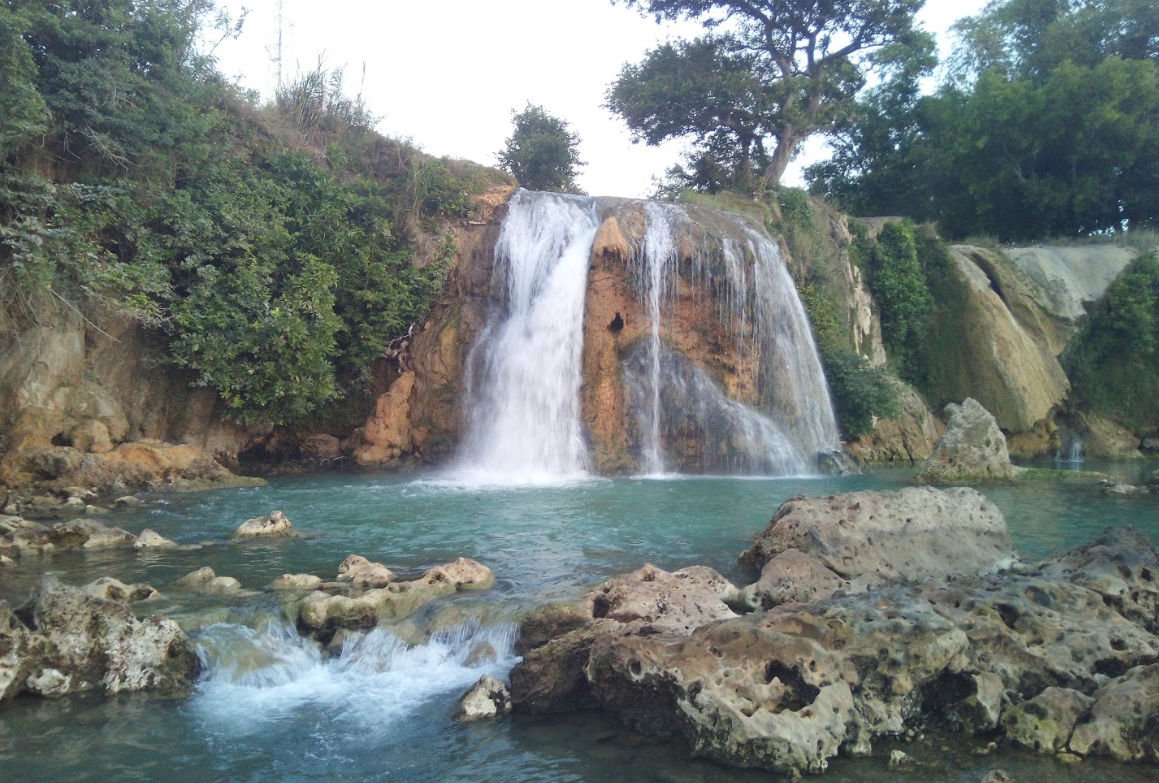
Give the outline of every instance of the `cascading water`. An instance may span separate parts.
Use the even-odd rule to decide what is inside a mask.
[[[422,707],[437,693],[459,694],[483,674],[502,675],[515,663],[516,624],[508,622],[485,627],[477,618],[430,632],[420,644],[408,643],[384,626],[350,636],[336,656],[325,655],[317,643],[299,636],[293,627],[271,617],[252,626],[224,623],[207,626],[197,634],[198,652],[204,672],[191,707],[203,725],[228,727],[230,733],[264,732],[270,723],[300,715],[303,708],[328,722],[357,719],[361,731],[369,724],[388,730],[392,723]],[[374,716],[349,710],[356,701]]]
[[[467,393],[472,415],[459,469],[482,474],[496,483],[535,484],[583,474],[589,464],[580,421],[579,392],[581,381],[582,324],[589,255],[599,221],[592,200],[550,193],[520,191],[513,197],[496,246],[496,273],[502,284],[502,305],[472,350],[467,379],[475,379]]]
[[[632,419],[633,454],[642,473],[655,474],[674,469],[721,473],[801,474],[812,471],[814,455],[838,448],[838,436],[825,381],[804,310],[774,242],[737,216],[709,211],[693,220],[681,206],[647,202],[642,205],[643,222],[625,262],[647,329],[637,345],[619,345],[625,395]],[[592,247],[601,220],[621,209],[626,217],[635,207],[629,202],[520,191],[512,200],[495,250],[500,305],[472,349],[468,362],[468,431],[458,463],[459,472],[488,483],[517,484],[551,483],[586,473],[589,463],[580,410],[585,298]],[[669,346],[673,304],[683,295],[714,304],[727,344],[757,370],[750,372],[753,405],[747,406],[727,396],[718,381]],[[621,221],[617,230],[635,231],[639,218]],[[699,237],[699,246],[690,248],[689,237]]]
[[[716,315],[737,346],[737,354],[757,353],[760,412],[730,399],[703,371],[675,361],[660,340],[670,303],[678,284],[677,233],[691,234],[692,218],[680,206],[646,203],[647,226],[642,244],[631,260],[632,276],[651,323],[645,358],[628,357],[626,378],[640,433],[640,464],[646,474],[665,471],[663,441],[697,442],[699,447],[680,460],[682,468],[702,471],[781,474],[810,472],[814,455],[838,449],[838,434],[828,391],[806,315],[775,243],[736,216],[712,215],[714,221],[727,223],[694,254],[692,276],[702,289],[711,289],[717,304]]]

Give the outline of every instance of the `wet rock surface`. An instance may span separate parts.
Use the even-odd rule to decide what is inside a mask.
[[[148,597],[148,585],[123,585],[115,580],[99,580],[84,588],[67,586],[50,574],[42,577],[29,603],[13,611],[6,602],[0,602],[0,700],[24,693],[53,697],[94,690],[110,695],[124,692],[150,690],[172,692],[188,689],[200,666],[192,644],[176,622],[162,617],[137,618],[128,601]]]
[[[682,738],[695,754],[738,766],[768,768],[792,775],[823,771],[834,756],[870,754],[875,745],[935,727],[1014,742],[1046,752],[1109,756],[1126,761],[1154,761],[1159,711],[1159,553],[1145,536],[1129,528],[1111,530],[1096,542],[1014,570],[993,572],[1009,552],[1004,527],[991,521],[964,535],[978,538],[973,551],[990,553],[988,564],[964,554],[954,571],[956,544],[947,544],[941,566],[909,561],[886,545],[834,571],[832,542],[810,531],[777,553],[766,544],[769,565],[781,558],[782,594],[766,589],[757,610],[741,614],[754,591],[734,588],[709,569],[668,573],[650,567],[609,581],[574,604],[544,608],[525,621],[524,659],[511,673],[514,709],[534,713],[596,707],[615,715],[636,731]],[[821,566],[834,576],[839,588],[820,600],[793,592],[794,569]],[[957,519],[922,518],[929,539],[956,535]],[[882,493],[880,515],[888,518],[891,494],[901,508],[911,501],[907,493]],[[958,489],[941,495],[948,508],[966,505]],[[847,509],[858,501],[840,496],[829,501]],[[915,550],[930,543],[915,533]]]

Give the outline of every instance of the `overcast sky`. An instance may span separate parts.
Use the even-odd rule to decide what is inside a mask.
[[[652,181],[680,158],[681,145],[671,144],[658,148],[632,143],[623,122],[603,108],[605,91],[625,63],[638,61],[647,49],[667,39],[695,33],[699,27],[663,25],[605,0],[282,0],[282,78],[315,68],[320,56],[326,68],[344,67],[348,94],[361,92],[370,111],[380,118],[378,130],[389,137],[408,138],[427,153],[496,165],[496,155],[511,132],[511,114],[530,102],[567,121],[581,139],[580,156],[586,163],[577,181],[591,195],[644,196],[652,191]],[[220,7],[249,10],[241,37],[221,43],[216,52],[222,72],[269,99],[277,82],[278,0],[219,0]],[[986,0],[929,0],[920,20],[932,32],[944,31],[958,17],[978,13]],[[786,183],[800,184],[800,164],[786,175]]]

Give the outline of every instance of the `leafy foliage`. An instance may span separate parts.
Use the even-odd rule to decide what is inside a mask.
[[[1148,432],[1159,426],[1159,398],[1154,391],[1159,383],[1159,258],[1152,252],[1133,261],[1111,285],[1102,299],[1092,307],[1078,334],[1071,342],[1061,359],[1072,385],[1072,399],[1076,405],[1111,417],[1128,427]]]
[[[578,155],[579,138],[563,120],[548,113],[543,107],[529,104],[522,112],[513,113],[513,132],[498,155],[500,167],[516,178],[522,186],[532,190],[576,192],[575,178],[583,164]]]
[[[918,220],[933,220],[951,237],[988,233],[1004,241],[1029,241],[1052,236],[1080,236],[1145,227],[1159,218],[1159,12],[1134,0],[1006,0],[961,25],[965,41],[954,61],[953,78],[935,95],[919,96],[912,74],[908,83],[886,85],[866,95],[852,122],[843,128],[834,158],[807,171],[812,191],[827,195],[857,214],[903,214]]]
[[[668,138],[693,138],[700,147],[695,159],[718,164],[727,160],[734,168],[732,179],[744,184],[755,161],[764,162],[765,143],[772,142],[760,184],[777,185],[799,144],[812,133],[833,131],[848,111],[870,68],[888,71],[914,57],[927,57],[933,39],[915,28],[912,19],[924,0],[868,0],[851,3],[820,3],[803,0],[624,0],[625,4],[662,19],[698,19],[711,34],[695,41],[664,45],[648,53],[640,64],[626,66],[609,92],[609,107],[621,115],[638,137],[652,144]]]
[[[0,6],[0,66],[7,81],[0,99],[0,243],[0,330],[12,332],[60,307],[85,315],[97,307],[120,312],[162,331],[172,363],[191,370],[193,384],[216,387],[234,419],[292,424],[360,389],[375,358],[425,312],[439,291],[452,249],[442,227],[447,219],[467,216],[472,193],[487,183],[472,172],[376,134],[367,108],[342,93],[342,74],[316,70],[290,82],[270,107],[260,107],[222,79],[193,46],[210,3],[203,0],[65,0],[50,4],[11,0]],[[415,256],[417,243],[436,249]]]

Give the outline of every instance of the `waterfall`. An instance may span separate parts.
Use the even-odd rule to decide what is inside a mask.
[[[535,484],[583,474],[589,464],[580,421],[579,391],[581,382],[582,325],[588,261],[599,218],[590,199],[547,193],[519,191],[512,199],[495,250],[499,307],[473,348],[468,363],[468,402],[471,415],[459,470],[479,473],[499,483]]]
[[[586,474],[590,465],[580,410],[585,297],[593,243],[602,220],[615,218],[629,245],[625,271],[638,303],[637,332],[616,347],[630,422],[623,423],[639,470],[651,474],[674,470],[718,473],[799,474],[814,471],[816,454],[838,449],[838,435],[827,388],[805,312],[775,242],[742,217],[705,209],[693,216],[682,206],[520,191],[511,200],[495,251],[495,310],[471,350],[467,365],[468,430],[456,467],[489,483],[543,484]],[[746,366],[727,370],[746,383],[747,406],[724,391],[721,380],[671,345],[676,307],[692,308],[707,311],[723,335],[709,360]]]
[[[661,334],[677,287],[679,234],[694,235],[696,222],[679,206],[649,202],[644,205],[647,222],[641,246],[630,261],[630,272],[651,323],[645,358],[629,358],[624,369],[640,435],[639,462],[644,473],[662,473],[666,469],[663,441],[694,439],[702,448],[682,461],[681,469],[714,472],[793,474],[811,472],[816,454],[838,449],[839,439],[830,398],[808,319],[777,245],[739,216],[716,213],[697,216],[716,233],[707,234],[693,256],[691,275],[701,291],[710,290],[716,301],[716,316],[735,342],[738,354],[755,353],[760,371],[758,381],[760,411],[730,400],[701,369],[680,365],[662,345]]]

